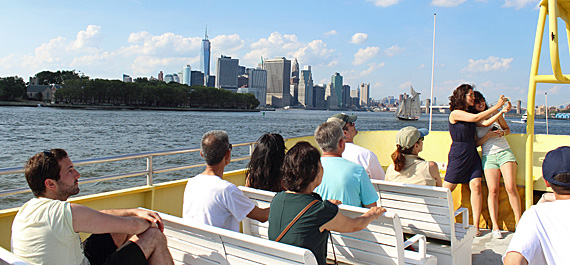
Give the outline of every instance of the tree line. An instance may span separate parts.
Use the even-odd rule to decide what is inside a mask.
[[[156,80],[149,80],[145,78],[137,78],[133,83],[128,83],[117,80],[91,79],[74,71],[59,71],[55,72],[43,71],[36,75],[37,83],[42,84],[57,84],[61,86],[55,94],[56,103],[73,104],[106,105],[164,107],[198,108],[254,109],[260,104],[253,94],[234,93],[223,89],[201,86],[190,86],[174,82],[166,83]],[[12,100],[26,96],[25,84],[21,78],[13,77],[8,77],[0,79],[0,97],[6,93],[13,95],[3,100]],[[10,92],[15,90],[24,92],[18,94]],[[9,89],[4,89],[5,84]]]

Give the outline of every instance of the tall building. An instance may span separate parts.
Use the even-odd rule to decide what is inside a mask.
[[[246,70],[248,77],[248,88],[250,93],[254,94],[256,98],[260,102],[260,106],[266,106],[267,78],[267,71],[262,69],[255,69],[249,68]]]
[[[216,78],[215,87],[233,91],[237,91],[238,85],[238,77],[237,75],[238,71],[239,59],[233,59],[228,56],[221,55],[221,57],[217,59],[217,63]]]
[[[298,86],[298,100],[299,104],[305,107],[305,108],[314,106],[313,99],[313,85],[314,87],[312,76],[311,67],[307,65],[306,69],[300,72],[300,78]]]
[[[205,33],[205,37],[202,41],[200,56],[200,65],[202,70],[204,74],[204,81],[205,81],[204,85],[208,86],[209,82],[210,72],[211,44],[208,38],[207,31],[207,27]]]
[[[190,76],[190,86],[197,85],[204,85],[204,74],[200,71],[192,70]]]
[[[174,78],[172,74],[168,74],[164,76],[164,82],[169,83],[174,81]]]
[[[164,81],[164,76],[163,71],[160,71],[158,75],[158,80],[160,81]]]
[[[132,77],[129,76],[131,75],[123,74],[123,82],[130,82],[128,83],[132,82]]]
[[[331,76],[332,91],[334,91],[336,95],[337,105],[337,107],[341,107],[343,101],[342,94],[343,78],[338,72]],[[330,102],[329,105],[330,107]]]
[[[291,104],[290,99],[291,98],[290,91],[290,84],[291,62],[284,57],[281,58],[266,60],[263,63],[263,69],[267,71],[267,84],[266,103],[275,107],[283,107],[287,106]]]
[[[181,72],[177,73],[172,74],[173,80],[174,82],[181,83],[181,79],[180,78]]]
[[[325,97],[325,95],[326,85],[322,85],[318,84],[313,86],[313,106],[318,109],[324,109],[326,104]]]
[[[355,90],[352,90],[350,91],[351,105],[358,106],[360,105],[360,100],[359,89]]]
[[[370,94],[369,96],[370,90],[370,83],[361,83],[359,88],[360,90],[360,107],[370,107]]]
[[[291,85],[291,89],[293,93],[292,96],[291,105],[297,105],[300,103],[298,97],[299,99],[299,90],[298,92],[299,86],[299,79],[300,81],[299,74],[299,65],[297,60],[296,57],[292,65],[291,76],[291,82],[290,80]]]
[[[329,109],[337,109],[339,104],[339,100],[336,93],[333,83],[329,83],[326,87],[325,92],[325,96],[326,102],[325,107]]]
[[[348,85],[343,85],[342,88],[342,106],[344,107],[348,107],[352,105],[350,91],[350,86]]]
[[[185,65],[187,66],[183,67],[182,74],[182,84],[190,85],[191,83],[191,69],[190,65]]]

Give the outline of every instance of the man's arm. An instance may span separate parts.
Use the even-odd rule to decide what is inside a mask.
[[[158,226],[158,223],[149,221],[149,220],[129,215],[125,216],[121,216],[104,213],[78,204],[71,204],[71,209],[73,220],[73,228],[75,232],[80,232],[100,234],[105,233],[122,233],[134,235],[142,233],[152,226]],[[125,214],[129,212],[126,210]]]
[[[146,220],[157,225],[157,226],[162,232],[164,229],[164,225],[162,220],[158,213],[156,212],[143,209],[108,209],[104,210],[99,211],[106,214],[124,217],[138,217]]]
[[[505,256],[504,263],[502,264],[507,265],[528,265],[528,262],[522,254],[518,252],[512,251],[510,252],[508,252]]]
[[[254,206],[254,207],[247,216],[249,218],[254,219],[261,222],[266,222],[268,219],[270,210],[269,206],[268,208],[260,208],[256,206]]]

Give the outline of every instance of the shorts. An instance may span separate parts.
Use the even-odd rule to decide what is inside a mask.
[[[508,162],[517,162],[515,157],[511,149],[507,149],[500,152],[490,155],[483,156],[482,160],[483,168],[484,170],[489,169],[500,169],[500,167],[504,164]]]
[[[89,261],[91,265],[103,265],[126,264],[148,264],[144,253],[136,243],[129,241],[119,249],[117,248],[111,235],[109,234],[93,234],[83,242],[84,255]]]

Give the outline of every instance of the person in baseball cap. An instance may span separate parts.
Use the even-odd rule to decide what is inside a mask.
[[[542,166],[543,177],[547,187],[551,187],[554,193],[555,200],[550,202],[534,205],[523,214],[517,226],[516,231],[511,241],[504,257],[504,264],[566,264],[570,259],[570,253],[565,243],[570,237],[570,226],[568,226],[568,220],[570,220],[570,146],[563,146],[550,151],[545,156]]]
[[[332,121],[336,121],[340,123],[343,128],[348,124],[354,123],[357,119],[357,115],[350,115],[343,113],[339,113],[335,114],[328,119],[327,122]]]
[[[402,149],[408,149],[410,148],[419,141],[419,139],[424,137],[428,135],[429,131],[428,130],[424,128],[418,129],[414,127],[410,126],[403,128],[397,133],[396,138],[396,144],[402,147]]]

